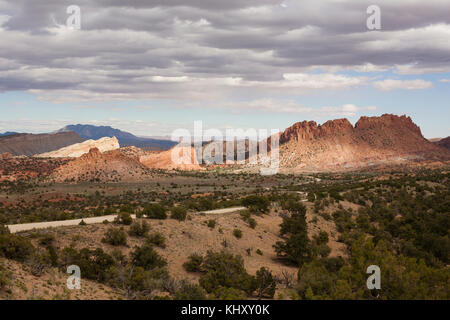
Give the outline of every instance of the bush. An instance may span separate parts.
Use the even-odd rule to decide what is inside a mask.
[[[155,232],[147,237],[147,243],[150,244],[158,246],[156,247],[164,248],[166,247],[165,243],[166,239],[165,239],[164,235],[158,232]]]
[[[257,254],[262,256],[263,254],[263,252],[259,249],[257,249],[256,252]]]
[[[140,247],[135,247],[134,251],[131,254],[131,261],[133,265],[141,267],[145,270],[151,270],[155,268],[160,268],[166,266],[167,262],[156,252],[151,244],[145,244]]]
[[[166,208],[158,204],[151,204],[153,205],[146,206],[142,212],[143,216],[146,216],[147,218],[154,219],[167,219]]]
[[[219,287],[214,293],[214,298],[218,300],[245,300],[248,298],[247,297],[246,293],[241,290],[233,288],[223,287]]]
[[[131,225],[129,230],[128,233],[130,236],[139,237],[143,237],[147,234],[150,229],[150,228],[147,222],[146,221],[142,221],[140,222],[135,222]]]
[[[275,281],[273,277],[272,273],[263,267],[256,272],[256,289],[257,295],[259,299],[263,298],[263,297],[272,299],[275,293],[276,285]]]
[[[109,228],[105,234],[105,236],[102,240],[102,242],[110,244],[116,246],[122,245],[126,245],[127,243],[127,236],[123,228],[118,229],[116,228]]]
[[[209,228],[214,229],[216,224],[216,221],[212,219],[210,220],[208,220],[207,225]]]
[[[249,209],[258,213],[267,213],[269,210],[270,202],[266,197],[262,196],[255,195],[252,195],[248,196],[242,200],[242,204]]]
[[[214,292],[221,287],[240,289],[249,295],[255,290],[255,279],[246,272],[243,261],[242,256],[234,256],[233,254],[222,251],[217,253],[210,251],[208,251],[204,259],[202,266],[205,272],[200,278],[199,283],[206,291],[210,293]]]
[[[47,235],[45,235],[40,238],[39,243],[41,245],[47,247],[47,246],[51,246],[55,240],[55,237],[53,235],[49,234]]]
[[[255,219],[251,217],[251,212],[248,210],[246,210],[240,213],[241,216],[243,221],[247,222],[250,228],[254,229],[256,227],[257,223]]]
[[[242,231],[239,229],[234,229],[233,231],[233,235],[238,239],[242,238]]]
[[[315,240],[318,245],[325,244],[327,244],[329,240],[329,236],[327,232],[325,231],[320,231],[318,235],[315,236]]]
[[[255,228],[257,224],[256,220],[254,218],[250,218],[249,217],[248,222],[250,228],[255,229]]]
[[[126,266],[118,265],[111,268],[109,272],[110,277],[108,282],[111,286],[122,289],[126,291],[126,296],[131,299],[148,299],[152,297],[152,292],[155,290],[162,290],[162,283],[169,278],[169,274],[165,268],[156,268],[152,270],[146,270],[141,267]]]
[[[34,253],[35,249],[30,241],[30,240],[14,234],[10,234],[8,229],[7,233],[3,230],[0,236],[0,257],[2,256],[6,258],[15,260],[20,261],[24,261]]]
[[[188,261],[183,264],[184,269],[189,272],[200,272],[201,270],[201,266],[203,262],[203,256],[198,254],[194,254],[196,253],[192,254],[188,257]]]
[[[186,220],[187,215],[187,211],[186,208],[182,207],[174,207],[171,211],[171,218],[174,219],[179,220],[177,221],[182,221]]]
[[[129,204],[122,204],[120,208],[120,212],[129,213],[134,213],[134,208]]]
[[[82,271],[83,278],[89,279],[101,282],[105,282],[108,277],[108,273],[110,268],[114,265],[114,259],[100,248],[93,250],[87,249],[89,248],[84,248],[79,251],[73,248],[64,248],[61,253],[61,259],[63,270],[63,272],[66,272],[66,267],[70,265],[75,265],[79,266]]]
[[[114,222],[118,224],[129,225],[133,224],[132,223],[132,218],[130,214],[131,213],[125,212],[120,212],[115,219]]]
[[[195,284],[189,283],[186,281],[182,281],[179,289],[175,292],[174,297],[175,300],[205,300],[206,298],[206,294],[205,292],[199,285]]]
[[[4,288],[10,284],[10,281],[11,275],[9,271],[5,269],[2,261],[0,261],[0,290],[4,289]]]

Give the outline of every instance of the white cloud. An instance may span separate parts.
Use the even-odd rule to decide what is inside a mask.
[[[229,109],[235,113],[250,112],[252,113],[257,112],[280,113],[305,114],[315,116],[340,116],[351,117],[366,111],[373,111],[378,108],[375,106],[358,106],[354,104],[345,104],[341,106],[326,106],[318,108],[309,107],[292,100],[277,100],[269,98],[265,98],[244,102],[238,102],[222,104],[216,106]]]
[[[373,86],[377,89],[383,91],[389,91],[397,89],[413,90],[422,89],[426,89],[432,87],[434,83],[420,79],[412,80],[405,80],[385,79],[387,80],[373,82]]]

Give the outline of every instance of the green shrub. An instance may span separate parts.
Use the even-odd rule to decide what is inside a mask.
[[[100,248],[93,250],[86,248],[84,248],[79,251],[73,248],[64,248],[60,254],[61,258],[60,259],[63,268],[63,272],[66,272],[66,267],[70,265],[78,265],[82,271],[82,277],[85,278],[101,282],[105,282],[108,277],[108,272],[111,267],[114,266],[114,259]]]
[[[153,204],[151,205],[146,206],[142,212],[143,216],[146,216],[147,218],[154,219],[167,219],[166,208],[158,204]]]
[[[256,227],[257,223],[255,219],[253,218],[249,218],[248,221],[249,227],[253,229]]]
[[[155,268],[160,268],[166,266],[167,262],[157,253],[151,244],[145,244],[140,247],[136,247],[131,253],[131,261],[133,265],[141,267],[145,270],[151,270]]]
[[[248,196],[242,200],[242,204],[249,209],[258,213],[266,213],[269,211],[270,201],[266,197],[262,196],[255,195],[252,195]]]
[[[175,300],[205,300],[206,298],[206,294],[205,292],[199,285],[195,284],[189,283],[186,281],[182,281],[179,289],[175,292],[174,297]]]
[[[242,238],[242,231],[239,229],[234,229],[233,231],[233,235],[238,239]]]
[[[315,240],[318,245],[325,244],[327,244],[329,241],[329,236],[327,232],[325,231],[320,231],[318,235],[315,236]]]
[[[233,288],[241,290],[245,292],[249,295],[255,290],[255,279],[246,272],[243,261],[242,256],[234,256],[233,254],[222,251],[223,252],[217,252],[208,251],[204,259],[202,266],[204,273],[200,278],[199,283],[206,291],[210,293],[214,292],[221,287]]]
[[[182,221],[186,220],[187,215],[187,211],[186,208],[182,207],[173,207],[171,211],[171,218],[174,219],[179,220],[177,221]]]
[[[39,244],[46,247],[52,245],[55,240],[55,239],[54,235],[49,234],[42,236],[39,240]]]
[[[13,234],[7,233],[3,231],[0,235],[0,257],[2,256],[6,258],[15,260],[20,261],[24,261],[34,253],[35,249],[29,239]]]
[[[234,288],[224,287],[220,287],[214,291],[214,298],[218,300],[246,300],[247,296],[245,292],[241,290]]]
[[[129,225],[131,225],[133,220],[129,212],[120,212],[115,219],[114,222],[118,224]]]
[[[165,245],[166,240],[163,234],[159,233],[160,232],[157,232],[153,233],[148,236],[147,237],[147,243],[154,245],[158,246],[156,247],[164,248],[166,247],[166,243]]]
[[[257,254],[262,256],[263,254],[263,252],[259,249],[257,249],[256,252]]]
[[[210,220],[208,220],[207,225],[210,229],[214,229],[216,224],[216,221],[212,219]]]
[[[6,270],[4,266],[3,261],[0,260],[0,290],[2,290],[9,285],[10,285],[11,281],[10,282],[11,277],[11,273],[7,270]]]
[[[201,266],[203,262],[203,256],[199,254],[193,253],[195,254],[191,254],[188,258],[188,261],[183,264],[184,269],[189,272],[200,272],[201,270]]]
[[[116,246],[122,245],[126,245],[127,243],[127,235],[123,228],[117,229],[119,228],[111,228],[106,231],[104,238],[103,237],[102,242],[110,244]]]
[[[276,285],[275,281],[273,277],[272,273],[263,267],[256,272],[256,290],[257,296],[259,299],[264,298],[268,298],[272,299],[275,293]]]
[[[147,222],[145,221],[137,222],[139,221],[132,223],[128,232],[128,233],[130,236],[139,237],[143,237],[147,234],[150,229],[150,228]]]
[[[248,223],[249,227],[253,229],[256,227],[257,223],[255,219],[251,217],[251,212],[248,210],[244,210],[246,211],[241,212],[241,215],[240,213],[242,220],[243,220]]]

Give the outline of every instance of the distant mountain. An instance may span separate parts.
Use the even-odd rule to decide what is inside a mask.
[[[113,128],[109,126],[102,126],[86,125],[78,124],[76,125],[69,125],[57,131],[60,132],[66,132],[71,131],[75,132],[84,139],[90,139],[97,140],[103,137],[116,137],[118,140],[121,147],[133,146],[144,149],[151,150],[165,150],[169,149],[176,144],[175,142],[164,140],[149,138],[138,137],[130,133]]]
[[[0,154],[5,153],[9,153],[14,156],[25,155],[30,156],[56,150],[70,145],[82,142],[83,140],[79,135],[74,132],[60,132],[62,133],[40,134],[29,134],[25,133],[17,134],[4,135],[0,137]]]
[[[450,150],[450,135],[449,137],[441,139],[437,139],[436,141],[431,141],[434,143],[439,146],[443,147]]]

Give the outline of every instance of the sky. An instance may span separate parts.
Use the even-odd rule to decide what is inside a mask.
[[[49,132],[76,123],[112,126],[142,136],[165,136],[179,128],[191,129],[195,121],[202,121],[205,128],[284,129],[298,121],[313,120],[319,123],[345,117],[354,123],[362,116],[377,116],[387,113],[410,116],[427,138],[450,136],[450,0],[302,0],[182,0],[44,0],[0,0],[0,131]],[[367,20],[374,16],[366,11],[371,4],[380,7],[380,30],[368,30]],[[66,12],[70,4],[80,7],[80,28],[74,28],[70,23],[73,12]]]

